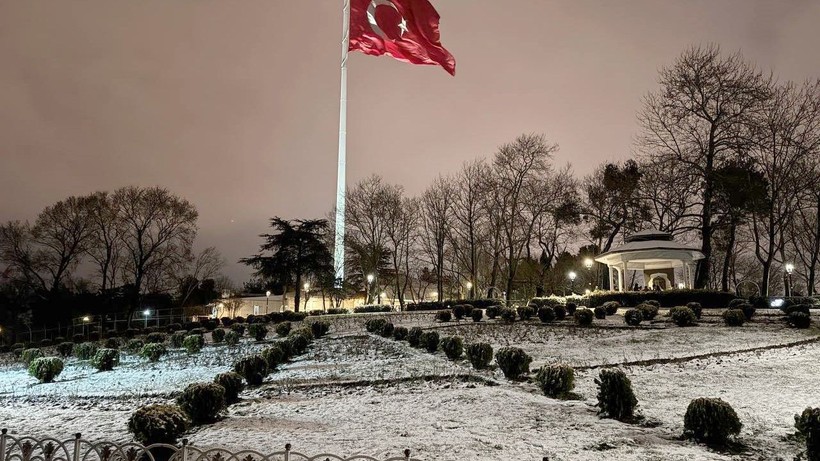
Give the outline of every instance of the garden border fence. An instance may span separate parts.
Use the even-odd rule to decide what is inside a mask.
[[[421,461],[410,457],[410,449],[404,450],[403,456],[380,459],[364,455],[347,457],[326,453],[310,456],[291,450],[291,444],[286,444],[284,451],[265,454],[255,450],[246,450],[232,451],[225,448],[200,448],[189,444],[185,438],[180,446],[167,444],[154,444],[146,446],[136,443],[91,442],[83,439],[79,432],[72,439],[61,441],[55,438],[36,438],[28,436],[13,437],[3,428],[0,435],[0,461]]]

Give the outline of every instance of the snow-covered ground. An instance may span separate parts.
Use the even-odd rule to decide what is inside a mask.
[[[463,334],[465,342],[480,341],[522,347],[535,357],[534,365],[561,360],[580,366],[718,353],[717,357],[626,368],[639,401],[639,410],[660,426],[644,427],[599,419],[595,413],[595,370],[577,371],[576,381],[581,400],[561,401],[545,398],[532,383],[512,383],[498,371],[474,372],[466,361],[450,361],[440,352],[432,355],[399,342],[363,333],[361,317],[335,320],[331,336],[315,341],[308,353],[272,373],[261,388],[244,392],[242,402],[231,407],[223,421],[193,430],[188,436],[197,445],[215,445],[272,452],[291,442],[296,451],[396,456],[406,447],[423,460],[605,460],[791,460],[801,448],[785,437],[793,431],[793,415],[807,406],[819,406],[820,342],[769,350],[765,348],[809,339],[818,332],[790,330],[775,322],[750,323],[741,328],[727,328],[710,321],[694,328],[618,329],[578,329],[570,327],[517,324],[512,326],[468,323],[438,328],[440,334]],[[172,400],[173,394],[189,382],[212,379],[216,373],[227,370],[238,357],[265,346],[246,342],[241,348],[208,347],[192,359],[179,351],[155,365],[130,357],[114,372],[98,373],[83,364],[71,363],[57,383],[36,386],[20,365],[0,367],[0,425],[20,434],[62,436],[81,431],[88,440],[130,441],[125,424],[133,409],[145,403]],[[684,411],[690,400],[700,396],[720,397],[732,404],[744,424],[741,441],[750,447],[746,453],[733,456],[714,452],[680,438]],[[407,317],[393,317],[396,324],[434,326],[429,315],[415,314]],[[756,352],[730,353],[760,347]]]

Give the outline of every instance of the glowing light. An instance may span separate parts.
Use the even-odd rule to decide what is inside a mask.
[[[586,295],[590,295],[591,294],[591,290],[587,288],[586,290],[585,288],[585,293]]]
[[[591,269],[591,268],[593,265],[593,261],[591,258],[587,258],[584,260],[584,264],[587,269]]]
[[[473,286],[472,282],[469,282],[469,280],[466,284],[467,289],[470,290]]]
[[[381,292],[380,295],[380,297],[384,298],[386,297],[386,293],[385,292]]]
[[[685,284],[683,283],[678,283],[678,288],[681,289],[685,289]]]
[[[85,316],[82,318],[83,322],[88,322],[90,321],[90,317],[89,316]]]
[[[569,279],[572,281],[573,281],[577,278],[577,274],[573,271],[570,271],[568,274]]]
[[[366,278],[368,283],[372,283],[375,277],[373,274],[367,274]]]
[[[272,293],[271,292],[269,289],[267,292],[266,290],[266,297],[270,297]]]
[[[770,306],[774,308],[779,308],[783,306],[785,301],[784,302],[784,299],[777,298],[779,299],[774,299],[770,302]]]
[[[790,263],[787,263],[785,266],[785,271],[786,269],[787,274],[791,275],[793,272],[795,267],[794,264]]]
[[[304,283],[303,287],[305,291],[309,291],[310,287],[310,286],[309,282],[305,282],[307,283]]]
[[[147,317],[151,315],[151,311],[147,309],[143,312],[143,315]]]

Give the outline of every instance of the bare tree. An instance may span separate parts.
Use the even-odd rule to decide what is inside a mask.
[[[714,203],[714,171],[727,158],[745,150],[748,144],[747,128],[770,96],[770,79],[745,62],[739,53],[723,57],[718,46],[710,45],[705,47],[694,47],[685,51],[672,66],[662,69],[660,77],[661,90],[645,97],[644,106],[638,118],[643,130],[639,143],[645,155],[651,157],[668,157],[687,166],[692,177],[697,179],[701,189],[701,207],[698,219],[702,241],[701,250],[706,257],[698,266],[696,285],[700,288],[708,285],[711,264]]]
[[[184,287],[184,291],[179,293],[180,299],[180,305],[184,306],[190,296],[198,286],[198,284],[192,283],[183,283],[186,278],[200,283],[205,280],[210,279],[215,279],[219,274],[226,261],[215,247],[207,247],[193,258],[187,268],[174,274],[177,286]]]
[[[417,234],[416,229],[418,225],[418,201],[411,198],[403,197],[401,189],[394,189],[394,193],[387,195],[387,212],[385,230],[392,266],[394,295],[398,298],[402,311],[405,305],[405,294],[410,284],[410,272],[409,268],[411,256]]]
[[[121,265],[122,242],[121,235],[121,225],[112,201],[111,196],[108,192],[98,192],[91,195],[87,203],[89,218],[91,222],[91,241],[88,246],[87,253],[95,263],[100,280],[100,290],[104,291],[115,286]]]
[[[346,194],[346,244],[356,277],[355,284],[366,286],[365,278],[366,274],[373,274],[378,278],[374,283],[383,283],[383,278],[387,278],[386,269],[389,265],[389,243],[386,228],[390,204],[398,194],[399,198],[402,193],[400,186],[393,186],[386,184],[380,176],[373,175],[361,181]],[[368,302],[372,294],[372,286],[366,285]]]
[[[450,229],[450,239],[452,243],[454,256],[458,266],[463,269],[467,279],[471,284],[468,294],[468,298],[474,298],[476,291],[481,289],[481,280],[479,276],[479,268],[482,261],[482,248],[488,245],[488,217],[489,211],[486,206],[487,200],[489,173],[489,168],[483,160],[477,160],[464,164],[458,174],[451,179],[455,185],[455,192],[453,197],[452,212],[453,219]]]
[[[448,240],[450,217],[454,201],[455,191],[451,182],[440,175],[424,192],[421,197],[422,225],[420,242],[424,252],[428,256],[428,261],[432,266],[436,283],[436,293],[438,301],[443,300],[444,292],[446,256],[446,248]]]

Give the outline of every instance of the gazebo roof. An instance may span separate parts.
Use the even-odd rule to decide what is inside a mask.
[[[665,260],[671,261],[694,260],[704,259],[704,255],[696,248],[674,241],[672,234],[652,229],[648,229],[625,237],[625,243],[597,256],[596,261],[606,264],[612,264],[621,262],[625,260],[636,261],[645,261],[653,265],[657,265]]]

